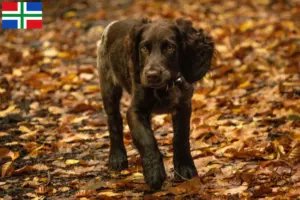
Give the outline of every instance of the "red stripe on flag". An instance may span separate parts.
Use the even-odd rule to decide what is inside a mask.
[[[42,28],[42,20],[27,20],[27,29],[38,29]]]
[[[18,2],[2,2],[2,11],[18,11]]]

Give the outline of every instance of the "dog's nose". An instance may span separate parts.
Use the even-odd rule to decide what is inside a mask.
[[[151,70],[146,73],[146,77],[149,82],[156,82],[160,81],[160,71],[156,70]]]

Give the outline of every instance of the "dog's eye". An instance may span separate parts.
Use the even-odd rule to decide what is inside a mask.
[[[168,45],[167,47],[167,51],[170,53],[172,53],[175,49],[175,47],[171,45]]]
[[[140,49],[142,53],[148,53],[148,50],[146,46],[142,46],[144,47],[140,47],[142,48]]]

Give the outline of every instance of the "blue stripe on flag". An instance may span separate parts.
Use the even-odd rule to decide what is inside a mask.
[[[18,27],[18,20],[2,20],[2,28],[5,29],[17,29]]]
[[[27,2],[27,11],[42,11],[42,2]]]

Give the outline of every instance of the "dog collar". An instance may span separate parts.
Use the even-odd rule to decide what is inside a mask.
[[[162,91],[168,91],[170,87],[171,88],[175,87],[175,85],[179,85],[183,83],[184,80],[182,76],[180,74],[178,77],[173,80],[170,80],[168,84],[163,88],[159,89],[161,92]],[[154,96],[160,101],[162,101],[162,98],[159,96],[157,89],[154,89]]]
[[[183,80],[182,76],[178,76],[180,77],[177,77],[174,81],[175,84],[179,84],[183,82]]]
[[[180,74],[178,77],[172,80],[170,80],[168,84],[167,84],[165,89],[166,91],[170,88],[172,88],[176,85],[178,85],[182,83],[183,82],[183,78]]]

